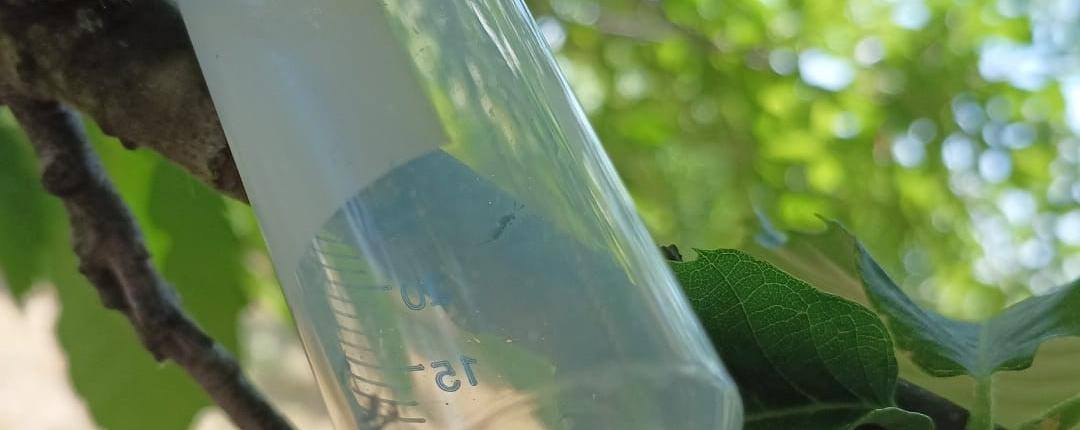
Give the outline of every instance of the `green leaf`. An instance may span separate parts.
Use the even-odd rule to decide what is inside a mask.
[[[121,314],[105,309],[95,291],[77,271],[78,264],[72,250],[67,219],[58,199],[48,195],[40,184],[35,156],[5,112],[0,122],[0,199],[18,204],[0,204],[0,265],[9,286],[17,296],[35,281],[51,281],[57,289],[62,308],[57,326],[57,337],[67,356],[69,373],[75,389],[86,402],[94,419],[101,427],[112,429],[185,428],[195,414],[210,401],[177,365],[159,365],[141,345],[130,325]],[[141,170],[145,156],[128,157],[105,163],[111,171],[130,172]],[[139,215],[146,202],[145,197],[128,193],[124,197]],[[149,182],[145,176],[140,181]]]
[[[245,284],[250,280],[243,262],[249,246],[236,237],[226,216],[223,198],[150,152],[126,150],[91,127],[90,131],[107,170],[144,231],[155,261],[167,280],[178,290],[184,307],[202,327],[228,348],[236,350],[237,315],[246,303]],[[68,355],[70,372],[75,389],[85,400],[95,420],[101,427],[111,429],[186,428],[197,413],[211,401],[183,370],[173,363],[158,364],[139,342],[130,324],[121,314],[104,308],[92,287],[76,271],[77,265],[66,237],[55,239],[49,260],[53,270],[52,279],[58,287],[63,308],[58,326],[60,341]],[[66,221],[49,227],[50,231],[66,231]]]
[[[698,260],[672,264],[694,308],[739,386],[744,400],[747,429],[775,429],[780,428],[825,429],[849,428],[877,420],[893,420],[900,429],[927,429],[933,427],[928,418],[919,414],[882,411],[893,407],[897,369],[890,338],[884,326],[872,312],[854,303],[820,291],[776,268],[739,251],[699,251]]]
[[[902,430],[934,428],[934,424],[930,418],[924,415],[912,412],[896,407],[888,407],[879,409],[872,411],[859,420],[848,427],[848,429],[856,430],[863,428],[878,428],[892,430]]]
[[[1075,337],[1080,331],[1080,293],[1075,282],[1046,295],[1029,298],[1008,308],[995,317],[980,323],[953,320],[918,305],[891,280],[858,241],[835,222],[829,222],[827,231],[816,234],[789,234],[786,240],[752,247],[755,253],[800,277],[816,279],[815,285],[865,304],[873,304],[889,325],[898,348],[906,352],[900,355],[901,374],[911,381],[976,411],[988,398],[973,380],[987,380],[996,371],[1028,369],[1021,373],[1005,373],[993,376],[993,398],[995,419],[1001,424],[1013,426],[1076,394],[1080,381],[1080,366],[1074,365],[1080,353],[1080,340]],[[866,284],[862,291],[852,293],[851,284],[855,281]],[[941,378],[955,375],[969,375],[964,377]],[[1039,360],[1033,362],[1037,350]]]
[[[992,374],[1002,370],[1022,370],[1031,366],[1037,349],[1043,343],[1054,338],[1080,335],[1080,280],[1061,287],[1048,294],[1029,298],[1007,308],[999,314],[983,322],[975,323],[952,320],[915,304],[889,277],[861,245],[857,245],[858,253],[858,266],[871,300],[886,319],[900,347],[909,352],[913,361],[929,374],[939,376],[971,375],[976,382],[970,429],[991,428],[993,420],[992,405]]]
[[[83,120],[87,134],[91,141],[94,150],[108,173],[110,181],[121,195],[135,218],[139,220],[145,241],[155,262],[160,264],[165,248],[168,244],[168,234],[158,230],[154,224],[150,224],[149,205],[153,174],[160,164],[165,163],[157,153],[145,149],[130,150],[125,148],[119,140],[107,135],[92,121]]]
[[[853,256],[855,251],[854,238],[838,228],[817,234],[811,234],[795,232],[782,233],[771,230],[767,220],[759,220],[766,230],[757,236],[755,241],[745,244],[747,252],[772,264],[790,274],[809,283],[818,289],[852,300],[865,306],[870,305],[863,288]]]
[[[161,259],[161,270],[166,279],[176,288],[183,300],[183,306],[207,332],[228,349],[235,352],[237,345],[237,318],[247,302],[246,284],[252,280],[244,265],[245,246],[233,230],[225,212],[224,198],[170,164],[161,163],[153,174],[148,208],[152,224],[168,236],[169,243]]]
[[[40,183],[36,160],[31,148],[22,135],[17,132],[6,111],[0,123],[0,182],[0,214],[0,270],[8,287],[17,299],[30,287],[31,283],[44,275],[45,252],[51,235],[56,232],[50,228],[57,218],[59,203],[51,200]]]
[[[1080,280],[1059,288],[1051,293],[1029,298],[1011,306],[989,320],[979,323],[955,321],[917,305],[896,285],[866,251],[859,245],[859,266],[871,299],[885,317],[901,348],[911,351],[914,361],[931,374],[937,376],[951,376],[968,374],[980,379],[1000,370],[1021,370],[1030,366],[1038,347],[1044,342],[1053,338],[1080,335]]]

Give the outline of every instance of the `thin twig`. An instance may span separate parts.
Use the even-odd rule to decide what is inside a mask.
[[[122,312],[130,321],[143,344],[158,361],[173,360],[187,371],[241,429],[290,429],[290,425],[265,399],[245,377],[238,363],[225,349],[199,328],[180,307],[175,291],[153,267],[136,222],[104,173],[99,161],[91,148],[78,117],[68,109],[55,101],[41,101],[10,95],[4,100],[30,139],[40,160],[44,188],[62,200],[69,216],[75,252],[80,260],[80,270],[96,288],[105,306]]]

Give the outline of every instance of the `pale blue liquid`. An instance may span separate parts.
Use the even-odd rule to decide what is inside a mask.
[[[696,357],[672,338],[670,319],[641,289],[670,287],[666,285],[635,285],[606,250],[585,245],[444,152],[439,151],[409,162],[368,187],[337,212],[314,241],[296,273],[302,292],[299,324],[308,325],[325,356],[325,362],[314,366],[323,379],[335,380],[347,399],[358,428],[728,429],[740,420],[734,388],[710,356]],[[437,375],[449,367],[456,375]]]

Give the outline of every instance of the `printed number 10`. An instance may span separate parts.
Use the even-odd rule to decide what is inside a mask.
[[[436,373],[435,378],[436,385],[442,390],[448,392],[454,392],[461,388],[461,380],[453,378],[457,374],[449,360],[431,362],[432,369],[441,369]],[[460,361],[464,369],[466,378],[470,386],[477,386],[478,382],[473,369],[472,365],[477,363],[478,360],[462,355]],[[448,383],[448,379],[453,381]]]

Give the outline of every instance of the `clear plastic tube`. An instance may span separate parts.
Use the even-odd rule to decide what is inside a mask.
[[[510,0],[178,0],[199,60],[330,414],[338,429],[738,429],[742,418],[738,394],[635,212],[615,173],[521,2]]]

